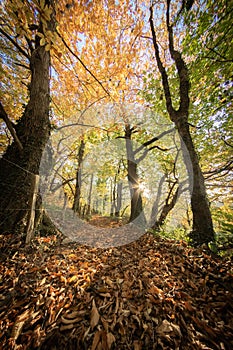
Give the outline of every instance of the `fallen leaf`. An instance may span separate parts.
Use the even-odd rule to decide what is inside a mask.
[[[114,336],[110,331],[108,334],[107,332],[107,342],[109,349],[110,349],[112,345],[116,340]]]
[[[100,316],[96,306],[95,304],[95,300],[93,298],[92,307],[91,314],[90,319],[91,317],[90,321],[90,325],[92,329],[98,324]]]
[[[163,320],[161,324],[162,325],[159,325],[156,329],[156,333],[159,334],[169,333],[173,331],[173,328],[170,322],[166,320]]]
[[[95,350],[97,347],[100,341],[102,331],[101,333],[101,331],[97,331],[94,335],[93,341],[92,343],[91,350]]]

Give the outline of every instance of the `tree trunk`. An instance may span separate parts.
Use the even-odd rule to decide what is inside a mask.
[[[115,174],[113,186],[111,193],[112,193],[111,204],[112,202],[111,209],[111,216],[119,217],[122,205],[122,195],[123,185],[119,178],[120,173],[121,169],[121,164],[122,160],[120,160],[118,166],[117,173]]]
[[[137,172],[137,162],[135,158],[131,139],[132,131],[133,130],[128,123],[125,127],[126,151],[127,149],[127,173],[129,186],[130,190],[131,200],[131,209],[129,222],[135,221],[138,217],[139,223],[145,226],[146,220],[143,209],[142,197],[140,192],[139,185],[139,178]]]
[[[174,193],[173,194],[173,190],[176,184],[174,184],[174,185],[169,192],[165,201],[165,203],[162,208],[162,210],[158,219],[157,219],[152,227],[152,229],[156,230],[160,230],[168,216],[168,215],[175,206],[178,200],[181,193],[181,189],[182,185],[178,185],[178,186]]]
[[[122,198],[123,184],[122,182],[118,182],[117,185],[117,201],[115,215],[117,217],[121,216],[120,215],[120,213],[122,205]]]
[[[159,207],[160,200],[162,195],[162,191],[163,185],[165,181],[165,175],[163,175],[160,180],[155,201],[154,201],[151,213],[150,222],[150,227],[153,228],[155,224],[158,219]]]
[[[73,207],[72,206],[73,211],[78,213],[79,214],[81,213],[80,202],[81,191],[82,173],[82,164],[84,155],[85,147],[85,143],[83,139],[82,139],[79,147],[78,156],[78,164],[76,172],[76,181],[75,192],[74,196]]]
[[[49,114],[50,94],[49,85],[50,77],[49,73],[50,63],[50,55],[49,51],[45,51],[45,47],[40,46],[40,38],[36,37],[35,47],[31,55],[30,60],[31,80],[29,101],[21,118],[15,127],[18,138],[24,148],[20,151],[15,140],[8,147],[0,162],[0,228],[1,232],[12,232],[25,230],[25,227],[29,210],[30,192],[34,176],[39,174],[40,163],[43,151],[49,137],[50,127]]]
[[[188,123],[179,120],[176,124],[182,142],[184,143],[185,147],[182,147],[183,153],[183,157],[188,173],[191,182],[192,178],[193,185],[191,189],[191,205],[193,216],[193,223],[192,232],[190,233],[190,237],[194,245],[199,244],[207,243],[215,240],[215,237],[211,215],[205,187],[204,179],[199,163],[197,154],[191,137]]]
[[[29,201],[31,184],[35,175],[39,174],[40,162],[44,148],[49,137],[50,124],[49,119],[49,71],[50,61],[49,52],[45,51],[44,47],[39,47],[32,54],[30,65],[32,74],[31,78],[30,99],[25,111],[16,128],[17,134],[24,149],[20,153],[15,141],[8,147],[4,155],[0,161],[0,227],[3,232],[11,232],[18,228],[21,229],[26,223],[26,219],[29,209]]]
[[[91,213],[91,206],[92,196],[93,182],[94,176],[95,175],[91,174],[90,186],[89,191],[87,203],[87,210],[86,215],[90,215]]]

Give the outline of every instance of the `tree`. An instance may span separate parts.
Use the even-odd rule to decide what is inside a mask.
[[[190,132],[190,126],[188,122],[190,98],[189,97],[190,90],[189,73],[184,60],[180,52],[175,49],[174,42],[174,30],[173,32],[174,23],[171,23],[171,4],[170,0],[166,0],[166,26],[168,37],[168,46],[171,59],[174,61],[178,76],[179,82],[179,104],[178,108],[174,108],[173,98],[171,93],[167,71],[162,61],[157,39],[153,17],[153,4],[150,8],[150,19],[149,19],[155,53],[156,60],[159,72],[161,76],[167,111],[171,120],[175,125],[186,148],[182,147],[184,160],[190,178],[193,177],[193,187],[191,190],[191,204],[193,216],[193,224],[192,233],[189,235],[194,245],[201,244],[216,240],[208,201],[204,182],[204,178],[199,163],[198,158]]]
[[[151,218],[151,228],[157,231],[161,230],[161,229],[165,222],[169,214],[173,209],[177,203],[180,197],[184,192],[188,190],[189,186],[187,188],[187,180],[181,180],[177,164],[178,162],[180,150],[178,148],[175,156],[173,160],[163,162],[163,166],[164,174],[160,179],[156,198],[152,209]],[[166,185],[166,194],[164,195],[164,199],[160,206],[161,197],[163,190],[164,185]]]
[[[107,88],[111,89],[112,96],[116,94],[119,84],[122,92],[125,88],[129,71],[126,62],[136,59],[136,41],[141,28],[140,21],[135,22],[134,9],[126,13],[125,9],[129,7],[129,0],[120,5],[110,1],[107,7],[104,2],[94,3],[90,2],[74,3],[69,7],[64,0],[59,3],[47,0],[31,1],[26,2],[19,0],[11,1],[5,0],[1,20],[1,45],[5,51],[2,59],[9,67],[13,64],[21,68],[20,75],[11,69],[10,78],[16,77],[20,79],[23,74],[32,78],[22,79],[24,90],[17,90],[11,100],[11,107],[15,104],[14,99],[18,97],[17,108],[12,109],[7,106],[6,111],[1,104],[1,119],[8,120],[7,112],[15,111],[19,112],[19,105],[25,102],[26,108],[16,127],[8,123],[15,141],[8,147],[1,161],[1,193],[0,224],[3,231],[10,231],[25,225],[31,188],[31,178],[38,173],[42,153],[50,133],[49,105],[50,101],[50,88],[49,90],[51,59],[53,64],[52,79],[52,89],[56,89],[56,93],[52,96],[53,108],[50,116],[54,117],[54,110],[59,110],[59,119],[66,117],[63,108],[68,106],[70,111],[82,113],[95,102],[110,96]],[[85,56],[91,57],[91,70],[85,62]],[[29,101],[26,96],[21,97],[21,93],[26,91],[27,87],[29,91]],[[59,103],[59,93],[63,93],[62,104]],[[114,53],[115,59],[110,68],[110,62]],[[99,79],[92,73],[92,69],[99,75]],[[59,85],[63,80],[63,90],[59,89]],[[114,37],[117,24],[118,38]],[[7,93],[7,85],[10,86],[9,79],[5,84]],[[129,36],[132,27],[134,31],[133,35]],[[126,35],[130,40],[122,40]],[[65,105],[65,96],[68,102],[73,101]],[[1,72],[6,64],[2,63]],[[108,18],[116,18],[113,22]],[[87,51],[85,43],[89,44]],[[103,50],[107,53],[103,57]],[[109,41],[106,46],[106,37]],[[124,10],[126,15],[122,17]]]
[[[80,216],[80,209],[81,211],[80,203],[81,193],[82,175],[82,164],[84,156],[85,147],[85,143],[84,138],[82,138],[79,146],[77,158],[78,162],[76,172],[76,180],[74,197],[73,202],[73,207],[72,207],[75,213],[76,211]]]
[[[213,1],[205,0],[202,6],[198,9],[194,6],[185,16],[186,29],[184,47],[184,52],[188,59],[188,64],[190,75],[190,79],[192,88],[190,92],[190,122],[196,126],[194,135],[195,137],[195,142],[204,176],[214,222],[214,226],[217,233],[219,232],[223,222],[227,222],[225,215],[225,210],[228,206],[229,212],[233,210],[230,204],[232,200],[233,156],[233,127],[232,120],[233,116],[232,101],[232,71],[233,67],[232,52],[232,45],[228,45],[233,39],[233,30],[232,19],[233,3],[230,1]],[[202,89],[198,91],[200,84],[202,85]]]
[[[10,144],[0,161],[0,227],[2,232],[10,232],[24,227],[27,220],[27,216],[29,209],[29,201],[33,179],[39,172],[41,156],[49,136],[50,128],[49,114],[50,94],[49,82],[50,80],[50,53],[42,41],[41,37],[43,37],[46,30],[55,31],[55,10],[53,1],[47,0],[37,4],[24,5],[21,9],[19,4],[6,3],[8,14],[13,17],[16,25],[12,28],[4,23],[1,26],[1,33],[7,41],[13,51],[16,49],[28,61],[31,79],[29,87],[29,98],[23,114],[18,123],[14,127],[17,136],[22,147],[20,147],[16,139]],[[24,10],[27,18],[31,22],[25,24],[23,15]],[[36,24],[36,30],[29,28],[32,23]],[[1,113],[7,115],[2,106]],[[27,31],[23,28],[27,25]]]
[[[120,213],[122,208],[122,200],[123,184],[120,178],[121,174],[121,168],[123,163],[123,159],[119,159],[118,164],[114,178],[112,185],[112,189],[111,208],[111,212],[110,214],[111,216],[120,217]]]
[[[132,140],[132,135],[134,131],[135,133],[135,128],[130,126],[130,124],[126,124],[125,127],[126,150],[127,154],[127,175],[129,184],[131,200],[131,211],[129,221],[132,222],[138,218],[139,220],[139,224],[145,225],[146,219],[143,210],[143,206],[141,192],[139,184],[140,183],[139,178],[137,171],[138,159],[137,161],[135,157],[135,153],[133,149]]]

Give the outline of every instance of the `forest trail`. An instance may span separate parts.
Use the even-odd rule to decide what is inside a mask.
[[[135,241],[141,237],[145,233],[146,227],[138,225],[136,220],[132,223],[127,223],[126,219],[120,220],[105,216],[97,215],[93,215],[89,221],[82,219],[75,215],[72,210],[66,211],[65,217],[62,216],[60,211],[56,211],[50,210],[49,214],[54,224],[63,234],[64,238],[63,243],[78,243],[92,247],[96,247],[104,249],[114,247],[125,245]]]
[[[123,225],[122,219],[119,219],[108,216],[94,215],[93,215],[88,223],[94,226],[101,227],[109,228],[118,227]]]
[[[0,342],[2,350],[21,349],[88,349],[92,350],[125,349],[143,350],[164,349],[233,349],[233,294],[232,261],[213,258],[206,251],[189,248],[185,242],[155,238],[150,234],[145,234],[138,240],[125,246],[105,249],[87,247],[76,243],[62,244],[58,242],[57,237],[37,238],[30,247],[25,248],[20,241],[12,236],[1,236],[0,307]]]

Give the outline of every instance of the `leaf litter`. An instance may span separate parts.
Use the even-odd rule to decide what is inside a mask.
[[[52,350],[69,349],[103,350],[124,349],[142,350],[165,349],[200,349],[229,350],[233,348],[233,285],[232,262],[230,258],[224,260],[213,256],[203,249],[194,249],[189,247],[186,242],[163,239],[147,233],[138,240],[125,246],[105,249],[93,248],[75,243],[63,244],[54,236],[35,239],[30,247],[24,247],[18,238],[10,235],[1,237],[0,296],[0,350],[21,349]]]

